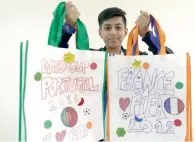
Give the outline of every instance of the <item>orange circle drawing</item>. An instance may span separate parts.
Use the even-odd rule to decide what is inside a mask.
[[[92,123],[91,122],[87,122],[86,127],[89,129],[93,128],[92,127]]]
[[[149,63],[147,62],[146,61],[143,65],[144,70],[145,69],[149,69]]]

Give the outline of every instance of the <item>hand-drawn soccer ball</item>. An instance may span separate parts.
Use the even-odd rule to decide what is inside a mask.
[[[86,108],[84,110],[84,114],[87,115],[91,114],[90,113],[90,109]]]
[[[129,118],[129,114],[127,113],[123,113],[122,118],[126,120],[127,119]]]

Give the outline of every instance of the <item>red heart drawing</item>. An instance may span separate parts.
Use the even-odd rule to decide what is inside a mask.
[[[66,132],[66,130],[63,130],[61,133],[59,132],[56,133],[56,139],[58,142],[62,142],[65,136]]]
[[[129,98],[125,98],[124,100],[124,98],[120,98],[119,103],[120,107],[124,112],[129,105],[130,101],[130,99]]]

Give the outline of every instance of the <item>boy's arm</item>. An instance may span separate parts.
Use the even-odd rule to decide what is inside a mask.
[[[67,24],[64,24],[62,31],[62,34],[61,39],[58,45],[58,47],[64,48],[68,48],[69,47],[68,42],[70,39],[72,35],[73,33],[74,35],[75,30],[76,29]]]
[[[63,33],[62,34],[61,41],[59,42],[58,47],[64,48],[68,48],[69,47],[68,42],[69,40],[72,35],[69,34],[65,32]]]
[[[151,51],[155,56],[157,53],[158,46],[157,48],[158,45],[157,44],[157,39],[156,38],[150,30],[149,33],[148,31],[142,40],[143,41],[149,46],[148,50]],[[166,47],[165,46],[166,50],[166,53],[169,54],[174,54],[174,53],[170,48]]]

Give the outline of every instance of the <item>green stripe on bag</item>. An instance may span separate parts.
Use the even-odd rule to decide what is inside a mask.
[[[56,9],[53,13],[54,18],[53,19],[50,28],[48,40],[48,45],[51,45],[55,47],[58,47],[58,45],[61,39],[62,34],[62,30],[64,22],[64,18],[66,15],[66,2],[63,2],[59,3]],[[83,22],[79,19],[78,19],[76,23],[77,30],[76,35],[76,48],[78,49],[85,50],[89,50],[89,40],[87,30]]]
[[[107,80],[106,82],[107,78],[107,59],[108,53],[106,50],[105,54],[104,65],[104,77],[103,84],[102,93],[102,97],[103,107],[102,105],[103,109],[103,122],[104,136],[105,139],[106,135],[106,119],[105,121],[106,117],[106,112],[104,110],[105,107],[107,107],[107,103],[106,101],[106,106],[105,104],[105,95],[107,97]],[[106,100],[107,101],[109,99]]]
[[[27,135],[26,128],[26,119],[25,114],[24,105],[26,90],[26,83],[27,69],[28,47],[29,46],[28,41],[26,41],[26,45],[27,46],[23,47],[23,42],[20,43],[20,72],[19,89],[19,125],[18,130],[19,128],[18,133],[19,133],[18,136],[18,140],[19,142],[22,141],[27,141],[27,137],[26,133]],[[25,55],[24,53],[25,50]]]
[[[20,69],[20,71],[19,78],[20,76],[19,81],[19,128],[18,126],[19,131],[17,132],[19,132],[18,136],[18,140],[19,142],[22,141],[22,122],[23,118],[22,120],[23,116],[22,118],[23,114],[23,44],[21,41],[20,46],[20,65],[19,63]]]

